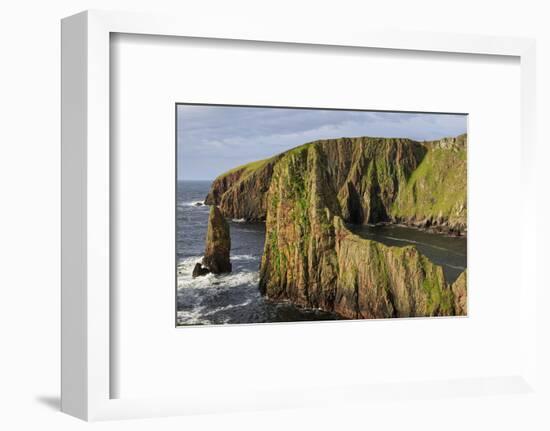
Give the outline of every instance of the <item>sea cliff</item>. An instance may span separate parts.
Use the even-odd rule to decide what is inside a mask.
[[[460,235],[466,233],[467,227],[466,174],[466,137],[464,133],[454,138],[446,138],[438,141],[420,142],[404,139],[372,138],[368,137],[321,140],[306,144],[271,158],[238,167],[216,178],[206,199],[208,205],[218,205],[225,216],[231,218],[243,218],[249,221],[265,220],[267,216],[266,200],[275,166],[288,155],[314,147],[318,149],[330,161],[326,167],[331,190],[336,194],[341,216],[346,223],[371,224],[384,222],[397,223]]]
[[[367,137],[316,141],[293,149],[275,157],[237,168],[216,178],[206,200],[207,204],[218,205],[226,217],[266,221],[266,236],[260,271],[260,289],[267,298],[277,301],[286,300],[305,307],[335,312],[346,318],[374,318],[424,316],[442,316],[466,314],[466,276],[464,272],[453,285],[447,283],[442,269],[423,256],[414,246],[392,247],[357,236],[347,228],[346,224],[401,223],[459,235],[466,234],[466,135],[432,142],[418,142],[406,139],[371,138]]]

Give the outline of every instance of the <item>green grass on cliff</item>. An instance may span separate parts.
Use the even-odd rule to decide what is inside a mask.
[[[278,157],[287,155],[296,154],[306,149],[317,141],[314,142],[306,143],[277,155],[268,158],[255,161],[245,164],[237,166],[219,175],[216,179],[223,177],[241,170],[243,170],[243,175],[242,173],[241,179],[243,179],[249,175],[260,169],[270,162],[274,160]]]
[[[285,153],[275,166],[268,198],[268,212],[277,218],[277,223],[271,224],[272,218],[267,220],[269,232],[264,249],[268,251],[272,262],[271,275],[278,280],[304,276],[301,272],[296,270],[296,264],[289,268],[289,262],[296,263],[296,259],[302,259],[301,264],[306,264],[312,236],[321,229],[332,229],[332,224],[327,213],[323,207],[319,212],[312,205],[312,195],[315,191],[315,165],[321,162],[314,146],[306,144]],[[283,232],[279,232],[280,222],[287,229]]]
[[[309,195],[310,190],[306,183],[307,179],[308,148],[306,144],[287,153],[281,163],[281,174],[284,179],[285,199],[288,202],[293,202],[294,204],[291,210],[291,217],[298,232],[299,241],[295,245],[302,256],[305,256],[310,236]]]
[[[422,287],[427,297],[427,301],[425,313],[428,316],[433,316],[437,315],[442,316],[448,316],[453,314],[453,305],[454,299],[452,291],[445,283],[445,279],[442,273],[441,267],[434,265],[427,265],[428,259],[422,256],[422,259],[425,263],[424,268],[427,273],[423,281]]]
[[[241,165],[231,169],[219,175],[216,179],[223,177],[241,170],[244,170],[240,178],[243,179],[252,173],[256,171],[264,166],[276,157],[271,157],[264,159],[260,160]]]
[[[461,220],[466,221],[466,149],[452,149],[430,148],[419,166],[413,171],[405,186],[400,190],[397,198],[393,204],[391,210],[392,215],[397,217],[422,219],[443,217],[452,220]]]

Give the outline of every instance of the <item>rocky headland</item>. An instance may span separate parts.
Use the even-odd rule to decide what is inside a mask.
[[[367,137],[314,141],[268,159],[242,166],[220,176],[215,180],[206,199],[207,204],[219,207],[221,215],[231,218],[243,218],[250,221],[266,220],[266,236],[260,271],[260,289],[267,298],[276,301],[290,301],[298,305],[334,312],[346,318],[372,318],[465,315],[467,294],[465,271],[451,286],[445,279],[442,267],[434,264],[413,246],[394,247],[359,237],[347,228],[347,224],[397,223],[454,235],[465,235],[467,231],[466,170],[466,135],[431,142]]]

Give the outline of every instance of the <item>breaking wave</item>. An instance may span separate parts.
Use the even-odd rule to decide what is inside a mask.
[[[180,205],[183,206],[203,207],[207,206],[205,202],[206,201],[189,201],[185,202],[181,202]]]
[[[249,255],[237,255],[230,258],[234,265],[233,272],[226,274],[208,274],[204,276],[193,278],[192,273],[196,264],[202,260],[202,256],[194,256],[183,259],[179,262],[177,272],[177,282],[178,290],[182,289],[205,288],[228,288],[248,284],[257,284],[259,281],[259,271],[253,271],[240,268],[236,262],[243,261],[249,261],[258,260],[260,257]]]
[[[256,306],[253,302],[261,300],[258,288],[259,280],[259,271],[251,269],[245,265],[259,259],[259,257],[247,254],[231,256],[233,271],[227,274],[208,274],[204,276],[193,278],[192,272],[196,264],[203,259],[200,255],[187,257],[179,261],[177,270],[178,302],[177,321],[178,325],[190,325],[218,323],[227,323],[244,310]]]
[[[233,256],[229,259],[232,261],[258,261],[260,258],[260,256],[256,256],[248,254],[244,254],[246,255],[239,255]]]

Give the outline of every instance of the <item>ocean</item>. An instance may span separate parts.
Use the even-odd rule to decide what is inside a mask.
[[[264,299],[259,292],[259,269],[265,235],[265,225],[261,223],[246,223],[242,220],[229,220],[231,237],[231,260],[233,269],[231,273],[222,275],[209,274],[203,277],[191,278],[194,265],[201,260],[204,253],[209,207],[203,204],[211,185],[211,181],[179,181],[177,185],[177,325],[188,325],[311,321],[339,319],[337,315],[319,310],[304,309],[288,303],[272,303]],[[402,245],[415,244],[419,251],[435,263],[443,266],[446,278],[449,282],[454,281],[466,266],[466,239],[434,234],[411,228],[387,225],[374,227],[368,226],[353,227],[354,232],[364,237],[376,240],[389,245]]]

